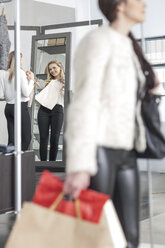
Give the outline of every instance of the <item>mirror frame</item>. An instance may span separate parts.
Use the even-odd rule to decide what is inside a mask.
[[[70,79],[70,56],[71,36],[71,32],[67,32],[67,33],[44,34],[40,35],[32,36],[32,40],[31,59],[31,71],[35,72],[35,58],[37,50],[36,49],[36,42],[40,40],[44,40],[60,38],[66,38],[66,42],[65,65],[65,85],[64,104],[64,113],[65,113],[66,113],[67,107],[69,103],[69,99]],[[63,168],[65,165],[65,157],[66,159],[65,152],[65,145],[64,138],[63,136],[63,141],[62,160],[60,161],[35,161],[35,165],[37,169],[40,165],[42,169],[43,166],[46,166],[46,168],[49,166],[56,166],[60,168]],[[31,113],[31,117],[32,129],[33,131],[34,115],[34,109],[32,106]],[[64,131],[65,129],[65,123],[66,123],[65,119],[66,115],[64,114],[63,128]],[[31,150],[33,150],[32,143],[33,143],[33,139],[32,138],[31,145]],[[33,107],[34,105],[34,103],[35,99],[33,102]]]

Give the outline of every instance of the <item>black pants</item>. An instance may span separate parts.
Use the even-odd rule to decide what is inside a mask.
[[[49,128],[51,129],[50,138],[50,146],[49,161],[55,161],[57,156],[58,149],[58,145],[60,133],[62,127],[63,121],[63,109],[62,105],[56,104],[54,108],[51,110],[48,109],[42,106],[40,106],[38,114],[38,121],[40,137],[40,155],[41,161],[46,161],[47,159],[48,142],[49,132]]]
[[[98,172],[95,176],[91,178],[91,183],[90,188],[101,192],[110,195],[111,199],[112,199],[120,220],[122,226],[128,243],[128,248],[133,248],[138,247],[139,239],[139,178],[137,166],[136,161],[136,156],[134,151],[127,151],[102,147],[98,147],[97,154],[98,165],[99,167]]]
[[[21,105],[21,128],[22,132],[21,135],[22,145],[21,143],[22,149],[23,151],[27,150],[29,146],[31,139],[31,124],[30,117],[27,105],[27,102],[22,102]],[[14,145],[14,104],[6,104],[5,109],[5,115],[7,120],[8,138],[8,144]]]

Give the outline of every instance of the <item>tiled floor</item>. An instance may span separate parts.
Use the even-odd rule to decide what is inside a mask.
[[[7,240],[7,238],[12,228],[15,218],[16,217],[14,213],[10,213],[6,214],[1,214],[0,217],[0,248],[4,248],[5,244]]]
[[[158,246],[154,245],[154,248],[161,247],[159,248],[165,247],[165,173],[158,173],[154,172],[156,173],[152,173],[152,193],[153,191],[152,198],[152,210],[153,216],[151,221],[152,225],[152,239],[154,244],[158,244],[156,245]],[[151,237],[150,239],[149,227],[150,223],[149,219],[144,219],[146,220],[141,221],[141,242],[145,244],[150,243]]]
[[[140,248],[165,248],[164,244],[163,246],[161,245],[155,245],[152,247],[151,246],[150,244],[142,244],[138,247]]]

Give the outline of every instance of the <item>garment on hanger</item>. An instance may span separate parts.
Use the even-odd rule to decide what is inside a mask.
[[[7,68],[9,54],[11,42],[10,43],[9,37],[7,25],[7,21],[5,17],[6,16],[1,15],[0,18],[0,70],[6,70]]]

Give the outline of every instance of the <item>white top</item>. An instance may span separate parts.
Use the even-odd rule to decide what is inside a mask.
[[[140,89],[143,90],[145,82],[145,78],[143,74],[138,60],[133,48],[131,40],[108,26],[106,27],[103,26],[91,32],[81,41],[75,57],[74,65],[75,69],[75,94],[73,100],[68,109],[67,116],[67,124],[65,136],[67,146],[66,167],[67,173],[82,171],[88,171],[91,175],[95,175],[97,171],[96,150],[97,146],[103,146],[111,148],[130,150],[134,147],[134,141],[136,138],[136,149],[139,151],[144,151],[146,146],[145,131],[140,112],[141,102],[136,105],[137,93],[137,75],[140,81]],[[137,117],[139,126],[139,130],[135,130],[135,112],[137,112]],[[135,131],[138,132],[135,138]]]
[[[10,83],[8,79],[9,77],[9,69],[8,71],[2,70],[0,70],[0,98],[5,100],[8,104],[14,104],[15,102],[15,84],[14,82],[15,78],[14,76]],[[21,68],[20,72],[21,88],[21,102],[25,102],[29,101],[29,96],[34,86],[34,81],[32,80],[28,81],[25,73]]]
[[[36,95],[35,94],[35,99],[43,106],[51,110],[53,109],[56,104],[60,104],[60,105],[64,106],[64,90],[61,91],[61,90],[64,85],[64,84],[57,80],[51,80],[49,84],[45,87]]]
[[[63,106],[64,108],[64,88],[63,90],[59,92],[57,103],[58,104]],[[65,85],[64,84],[60,82],[61,86],[62,89],[63,85],[65,88]]]

